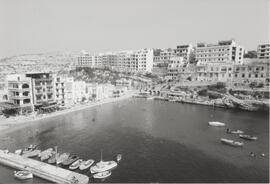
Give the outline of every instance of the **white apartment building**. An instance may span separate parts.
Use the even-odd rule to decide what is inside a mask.
[[[101,53],[93,55],[89,55],[88,53],[84,52],[82,52],[80,56],[78,58],[77,66],[80,67],[89,67],[94,68],[107,67],[112,69],[115,70],[123,72],[143,73],[147,73],[147,72],[151,73],[153,68],[153,49],[140,49],[142,50],[130,51],[125,51],[106,53]]]
[[[55,92],[56,100],[57,104],[64,106],[69,106],[73,104],[73,99],[72,92],[73,92],[72,88],[74,80],[73,77],[59,76],[57,76],[55,82],[55,86],[56,94]]]
[[[175,50],[174,49],[176,55],[184,58],[185,61],[189,62],[190,60],[190,56],[191,54],[194,50],[193,46],[190,44],[186,45],[178,45]]]
[[[77,59],[77,66],[82,67],[94,67],[95,63],[94,61],[94,57],[87,52],[85,51],[81,51],[80,54]]]
[[[175,80],[178,79],[179,71],[179,69],[183,66],[185,62],[183,57],[175,56],[173,57],[171,57],[169,61],[168,68],[168,72],[166,78],[167,79]]]
[[[74,81],[72,85],[72,98],[74,103],[80,102],[82,101],[85,96],[86,98],[86,83],[83,81]]]
[[[197,59],[199,66],[200,64],[213,63],[230,63],[239,64],[243,62],[244,48],[241,46],[237,45],[237,43],[233,40],[229,40],[227,41],[219,41],[218,44],[212,44],[198,43],[197,46],[195,54],[196,54],[196,61]]]
[[[257,50],[257,57],[260,59],[270,59],[270,43],[265,43],[267,44],[262,44],[258,45]]]

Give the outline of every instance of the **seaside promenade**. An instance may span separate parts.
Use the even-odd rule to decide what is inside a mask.
[[[94,107],[105,104],[110,103],[117,102],[126,99],[130,98],[134,95],[135,91],[129,91],[128,93],[120,97],[114,98],[109,98],[94,102],[92,102],[84,104],[78,104],[75,106],[68,109],[63,110],[54,112],[47,114],[36,115],[30,116],[21,116],[9,118],[0,119],[0,132],[6,131],[4,132],[6,132],[11,130],[17,127],[17,125],[26,125],[29,123],[48,118],[57,116],[62,115],[76,111],[82,110],[88,108]]]

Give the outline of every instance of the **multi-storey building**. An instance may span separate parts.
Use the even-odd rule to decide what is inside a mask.
[[[168,68],[168,72],[166,77],[167,79],[176,80],[178,79],[179,71],[179,70],[184,64],[184,59],[183,57],[175,56],[176,57],[171,57],[169,61]]]
[[[232,80],[233,72],[233,65],[225,63],[218,64],[214,63],[210,64],[204,64],[198,65],[196,66],[196,70],[197,80],[199,81],[218,82],[229,82]]]
[[[257,57],[260,59],[270,59],[270,43],[266,43],[268,44],[262,44],[258,45],[257,52]]]
[[[188,62],[190,61],[190,57],[192,53],[193,51],[194,53],[194,49],[192,45],[190,44],[186,45],[178,45],[175,50],[174,49],[176,55],[184,58],[184,60]]]
[[[31,79],[26,77],[24,76],[26,75],[16,74],[11,74],[6,77],[6,79],[8,82],[8,100],[13,104],[19,108],[20,113],[29,112],[33,111],[34,109],[32,95],[33,97],[32,92]]]
[[[55,74],[49,73],[45,73],[42,72],[38,73],[29,73],[25,74],[26,77],[31,79],[32,95],[33,99],[33,103],[36,108],[38,108],[46,104],[46,106],[57,103],[56,102],[55,97]]]
[[[86,83],[83,81],[74,81],[72,87],[72,98],[74,103],[80,102],[84,99],[82,98],[86,98]]]
[[[219,41],[218,44],[211,44],[199,43],[197,44],[196,53],[196,59],[198,62],[198,64],[215,63],[227,63],[225,62],[237,64],[244,62],[243,61],[244,48],[241,46],[237,45],[235,41],[234,40],[230,40],[228,41]]]
[[[245,64],[238,64],[234,66],[234,70],[233,72],[234,74],[232,80],[234,83],[243,84],[248,84],[252,82],[262,83],[266,85],[269,85],[269,71],[270,67],[269,66],[270,60],[268,59],[246,59],[244,63]]]
[[[81,51],[81,52],[77,59],[77,66],[84,67],[94,67],[95,64],[93,56],[88,53],[85,51]]]
[[[111,68],[111,69],[123,72],[145,73],[150,72],[151,74],[153,67],[153,50],[151,49],[141,49],[143,50],[129,51],[125,51],[109,53],[101,53],[93,55],[92,56],[87,53],[82,53],[82,55],[78,57],[78,61],[77,66],[80,67],[88,67],[97,68],[104,67]]]

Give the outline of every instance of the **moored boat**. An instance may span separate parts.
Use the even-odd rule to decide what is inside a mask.
[[[93,178],[102,179],[109,177],[111,174],[111,172],[109,171],[105,171],[103,172],[97,173],[93,175]]]
[[[236,134],[243,134],[244,132],[245,131],[239,130],[233,130],[227,129],[227,133]]]
[[[18,155],[21,155],[22,153],[22,149],[19,149],[14,152],[14,153]]]
[[[41,151],[42,150],[36,150],[38,149],[31,151],[32,152],[28,152],[22,155],[25,157],[34,157],[39,155]]]
[[[83,161],[82,159],[78,159],[78,160],[72,163],[69,167],[69,169],[74,170],[78,168]]]
[[[111,170],[117,167],[117,163],[114,161],[102,161],[101,159],[101,161],[96,164],[96,165],[91,167],[90,170],[91,173],[97,173],[106,171]]]
[[[102,151],[101,154],[101,158],[100,162],[96,163],[97,164],[91,167],[90,168],[90,172],[93,173],[98,173],[108,171],[113,169],[117,167],[117,162],[113,161],[103,161],[102,158]]]
[[[57,163],[56,162],[57,158],[59,158],[59,153],[55,153],[51,156],[52,157],[48,159],[48,163],[51,164]]]
[[[219,126],[225,126],[225,123],[214,121],[210,122],[207,123],[211,126],[221,127]]]
[[[67,158],[69,159],[64,160],[62,163],[62,165],[67,166],[78,160],[80,158],[76,155],[72,155]]]
[[[41,152],[38,156],[39,157],[41,157],[46,154],[53,151],[53,149],[51,148],[49,148]]]
[[[239,137],[243,139],[250,140],[257,140],[258,138],[254,136],[242,134],[240,134]]]
[[[14,171],[14,177],[21,180],[24,180],[33,178],[33,174],[31,172],[27,171]]]
[[[53,149],[51,149],[41,154],[40,160],[43,161],[44,161],[50,158],[55,152],[54,153]]]
[[[222,138],[221,137],[220,141],[225,144],[237,147],[241,147],[245,144],[242,142],[240,142],[228,139]]]
[[[94,162],[94,160],[90,159],[86,161],[83,161],[79,167],[80,170],[84,170],[90,167]]]
[[[58,159],[57,157],[56,164],[59,164],[68,159],[70,155],[69,153],[64,153],[60,155]]]

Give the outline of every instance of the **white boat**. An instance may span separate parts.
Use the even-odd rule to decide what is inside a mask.
[[[90,168],[90,172],[93,173],[98,173],[108,171],[113,169],[117,167],[117,162],[113,161],[103,161],[102,158],[102,152],[101,154],[101,158],[100,162],[96,163],[97,164],[91,167]]]
[[[102,179],[109,177],[111,174],[111,172],[109,171],[105,171],[103,172],[97,173],[93,175],[93,178]]]
[[[53,151],[53,149],[51,148],[49,148],[41,152],[38,156],[39,157],[41,157],[46,154]]]
[[[69,166],[69,169],[74,170],[78,168],[83,161],[84,160],[80,159],[76,161]]]
[[[25,157],[34,157],[39,155],[41,151],[42,150],[33,150],[33,151],[25,153],[25,154],[22,155]]]
[[[258,138],[254,136],[241,134],[238,136],[243,139],[250,140],[257,140]]]
[[[221,126],[225,126],[225,123],[214,121],[210,122],[207,123],[211,126],[215,126],[220,127]]]
[[[47,160],[48,159],[55,153],[52,148],[50,149],[49,149],[46,151],[42,153],[41,154],[40,160],[43,161]]]
[[[60,164],[61,163],[67,159],[68,159],[70,154],[68,153],[64,153],[60,155],[58,159],[57,157],[56,164]]]
[[[24,180],[33,178],[33,174],[31,172],[27,171],[14,171],[14,177],[21,180]]]
[[[122,155],[120,154],[118,154],[116,159],[118,163],[122,158]]]
[[[237,147],[241,147],[245,144],[242,142],[240,142],[228,139],[222,138],[220,139],[222,143],[233,146]]]
[[[19,149],[14,152],[14,153],[18,155],[21,155],[22,153],[22,149]]]
[[[90,159],[86,161],[84,161],[82,162],[79,168],[80,170],[84,170],[90,167],[94,162],[94,160]]]
[[[245,131],[239,130],[231,130],[227,129],[227,133],[236,134],[243,134],[244,132]]]

